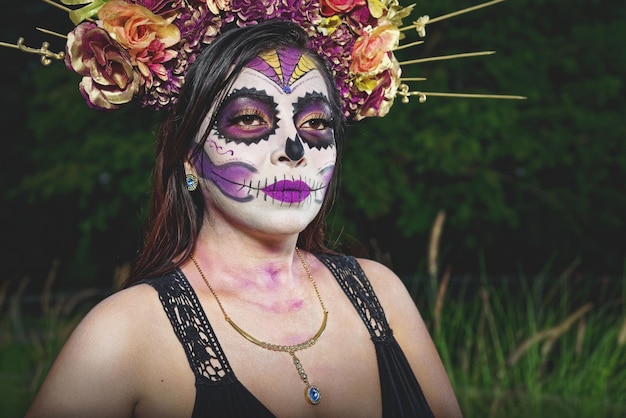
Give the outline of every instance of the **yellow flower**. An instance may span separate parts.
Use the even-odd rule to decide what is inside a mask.
[[[368,0],[368,8],[372,17],[373,17],[377,19],[383,16],[383,15],[387,8],[385,4],[389,1],[387,0]]]
[[[337,27],[341,25],[342,21],[341,17],[334,15],[334,16],[323,18],[318,25],[319,32],[325,36],[331,35],[337,28]]]
[[[372,76],[358,75],[355,80],[355,85],[359,91],[362,91],[370,94],[378,84],[378,82],[376,78]]]

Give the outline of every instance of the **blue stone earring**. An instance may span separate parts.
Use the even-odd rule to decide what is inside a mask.
[[[187,189],[189,192],[196,190],[198,185],[198,178],[193,174],[186,174],[186,178],[185,178]]]

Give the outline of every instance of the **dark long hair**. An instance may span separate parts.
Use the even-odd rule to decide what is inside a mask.
[[[146,223],[142,247],[126,285],[166,274],[187,258],[192,251],[202,224],[205,204],[201,193],[191,193],[186,189],[184,161],[188,159],[190,149],[194,155],[202,151],[209,130],[204,132],[199,143],[194,146],[194,141],[206,116],[214,103],[219,102],[246,63],[265,51],[288,47],[301,49],[314,59],[326,82],[333,108],[334,132],[337,145],[337,164],[320,212],[298,237],[298,245],[305,250],[317,252],[328,252],[325,242],[326,217],[335,192],[341,152],[345,134],[345,119],[341,110],[341,100],[331,72],[324,60],[306,48],[307,37],[301,27],[292,22],[272,20],[252,26],[227,30],[202,51],[188,72],[177,102],[172,109],[165,114],[157,134],[156,159],[153,176],[151,205]]]

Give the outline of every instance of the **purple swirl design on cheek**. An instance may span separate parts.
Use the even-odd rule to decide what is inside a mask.
[[[206,153],[200,157],[195,159],[194,165],[200,176],[210,181],[217,186],[220,191],[227,197],[240,202],[246,202],[251,200],[255,197],[250,194],[250,177],[257,172],[256,168],[248,164],[237,162],[229,163],[218,166],[214,165]]]
[[[229,149],[225,151],[223,146],[217,144],[214,140],[208,140],[210,141],[209,143],[211,147],[215,149],[217,153],[221,155],[225,155],[227,154],[231,156],[235,155],[234,154],[234,151]]]

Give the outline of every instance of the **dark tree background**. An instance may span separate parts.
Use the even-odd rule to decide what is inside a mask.
[[[612,277],[624,275],[626,255],[626,155],[625,90],[626,58],[621,41],[626,30],[626,10],[621,3],[592,0],[510,0],[504,3],[427,26],[426,44],[402,51],[400,59],[485,50],[497,50],[496,56],[403,66],[404,76],[429,78],[415,87],[427,91],[516,94],[528,96],[526,101],[431,98],[421,105],[415,98],[407,106],[397,101],[387,118],[366,120],[352,127],[341,171],[342,185],[331,224],[337,245],[357,254],[380,257],[402,276],[424,271],[430,226],[439,210],[446,212],[441,250],[442,264],[451,265],[456,275],[536,274],[546,268],[557,272],[574,263],[581,274]],[[139,230],[148,200],[154,131],[159,115],[136,107],[110,112],[89,111],[77,89],[79,78],[59,63],[43,68],[37,57],[3,47],[1,53],[3,153],[0,169],[3,280],[15,282],[27,276],[41,283],[55,259],[60,261],[59,279],[63,287],[110,286],[115,269],[132,260],[139,241]],[[34,48],[47,39],[55,51],[63,48],[64,41],[35,31],[36,26],[64,33],[73,27],[63,12],[36,0],[16,2],[1,18],[0,41],[14,43],[20,35]],[[434,17],[478,3],[465,0],[442,0],[426,4],[418,3],[413,18],[426,14]]]

